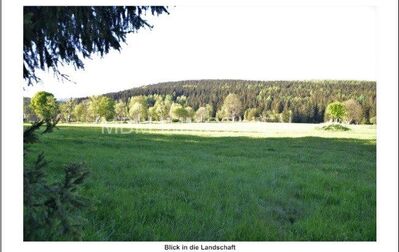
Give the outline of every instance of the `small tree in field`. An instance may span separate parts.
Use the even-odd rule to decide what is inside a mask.
[[[115,115],[114,106],[114,101],[108,97],[102,96],[92,96],[91,98],[90,96],[89,108],[92,118],[94,118],[96,123],[98,123],[99,122],[101,118],[103,118],[107,120],[111,120],[114,116]]]
[[[159,120],[161,121],[168,117],[169,109],[171,108],[167,108],[163,100],[157,100],[155,103],[153,108],[154,108],[157,120]]]
[[[190,123],[193,119],[195,115],[195,112],[192,107],[188,106],[183,109],[185,109],[187,113],[187,117],[186,120],[187,118]]]
[[[54,121],[56,119],[59,110],[57,102],[53,94],[44,91],[40,91],[33,96],[31,100],[30,106],[33,111],[38,117],[41,120],[48,122]]]
[[[144,114],[145,116],[146,112],[145,111],[146,109],[142,103],[136,102],[131,105],[133,106],[130,106],[129,113],[130,117],[137,123],[138,123],[141,121],[145,120]]]
[[[183,107],[179,104],[177,103],[172,103],[170,107],[169,116],[171,119],[176,121],[179,120],[179,116],[177,112],[178,108],[179,109]]]
[[[83,101],[76,105],[73,112],[73,116],[77,121],[82,122],[88,121],[89,113],[89,102],[86,100]]]
[[[252,121],[256,119],[259,115],[258,109],[256,108],[250,108],[246,110],[244,114],[244,119],[248,121]]]
[[[326,116],[334,122],[342,122],[346,115],[346,109],[344,104],[340,102],[337,101],[329,104],[328,105],[326,111]]]
[[[170,115],[172,119],[172,120],[177,121],[179,120],[183,122],[186,121],[187,117],[189,117],[189,111],[188,111],[181,105],[177,103],[173,103],[171,106],[170,111]]]
[[[195,117],[196,121],[200,122],[204,122],[204,121],[209,119],[209,112],[206,107],[199,107],[195,114]]]
[[[148,107],[146,99],[144,96],[135,96],[131,98],[129,102],[129,114],[130,118],[137,122],[143,121],[146,120],[146,119],[148,115]]]
[[[229,94],[225,99],[222,107],[222,111],[225,116],[230,117],[234,123],[236,116],[237,118],[240,114],[242,109],[242,104],[237,94]]]
[[[171,97],[169,95],[164,101],[162,96],[157,96],[155,100],[155,103],[153,109],[155,111],[151,111],[151,113],[156,113],[153,115],[153,119],[161,121],[165,120],[168,116],[169,115],[170,107],[172,103]]]
[[[151,106],[148,110],[148,118],[150,122],[154,121],[158,121],[159,119],[158,115],[156,111],[156,107],[154,105],[152,108]]]
[[[362,108],[360,104],[355,100],[353,99],[351,99],[344,102],[344,103],[346,111],[346,119],[349,123],[353,123],[357,124],[361,122],[363,114]]]
[[[128,107],[125,101],[119,100],[114,106],[115,113],[117,120],[126,120],[124,119],[128,117]]]
[[[176,109],[175,110],[174,112],[177,117],[178,117],[180,121],[185,122],[188,117],[189,117],[189,112],[185,109],[186,108],[180,107]]]
[[[69,123],[72,119],[74,109],[76,105],[76,101],[74,99],[70,98],[70,99],[61,104],[60,105],[59,107],[62,118],[62,120]]]

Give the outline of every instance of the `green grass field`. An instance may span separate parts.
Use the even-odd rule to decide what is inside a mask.
[[[280,241],[293,240],[376,240],[376,155],[375,128],[367,131],[367,137],[357,137],[357,131],[326,133],[327,138],[321,137],[322,133],[316,129],[318,136],[305,136],[288,137],[288,133],[275,137],[256,137],[194,134],[181,134],[154,132],[123,134],[102,134],[101,128],[91,127],[62,127],[58,130],[40,137],[41,142],[30,146],[33,153],[44,151],[47,160],[51,160],[51,177],[62,176],[62,166],[68,162],[84,161],[90,171],[90,176],[81,193],[91,199],[91,205],[83,214],[88,221],[84,227],[84,240],[99,240],[128,241],[159,240],[203,241],[210,240]],[[27,157],[26,162],[33,162]]]

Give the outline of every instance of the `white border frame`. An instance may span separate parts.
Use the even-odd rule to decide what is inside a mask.
[[[264,1],[259,0],[239,1],[206,0],[202,1],[147,1],[111,0],[68,0],[60,5],[135,5],[153,4],[195,6],[202,5],[220,6],[227,5],[240,6],[244,5],[295,6],[376,6],[378,15],[378,29],[377,110],[378,121],[377,134],[377,242],[219,242],[223,244],[236,244],[238,251],[366,251],[397,251],[398,233],[398,126],[398,23],[397,0],[372,1],[368,0],[326,0],[298,1],[278,0]],[[95,251],[118,251],[147,250],[164,251],[164,244],[193,244],[190,242],[59,242],[23,242],[22,227],[23,223],[22,196],[23,158],[22,143],[22,88],[24,84],[22,78],[22,9],[24,5],[59,5],[55,0],[11,0],[2,3],[2,61],[3,65],[2,86],[2,148],[2,248],[6,251],[67,251],[76,250]],[[200,241],[195,244],[205,244]]]

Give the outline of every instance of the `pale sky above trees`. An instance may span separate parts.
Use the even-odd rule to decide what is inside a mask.
[[[30,87],[24,85],[24,96],[31,96],[39,90],[44,90],[52,93],[59,99],[73,97],[96,95],[159,82],[192,79],[230,79],[275,80],[335,79],[376,80],[376,44],[375,9],[371,7],[178,7],[169,8],[170,15],[148,18],[155,27],[151,30],[141,30],[135,34],[130,34],[127,39],[127,45],[123,45],[121,52],[113,51],[102,58],[95,56],[85,62],[85,70],[76,71],[71,67],[62,68],[76,84],[68,82],[60,83],[52,74],[39,73],[42,82]]]

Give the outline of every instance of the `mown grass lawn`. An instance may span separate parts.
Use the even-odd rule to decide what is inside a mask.
[[[44,151],[47,160],[51,160],[51,177],[62,176],[63,165],[69,162],[84,161],[90,172],[90,176],[81,193],[91,199],[91,206],[83,212],[87,222],[84,227],[84,240],[140,241],[145,240],[245,240],[249,241],[294,240],[376,240],[376,151],[375,140],[342,139],[312,137],[286,138],[210,137],[187,135],[141,133],[137,134],[102,134],[101,128],[61,127],[53,133],[40,136],[41,142],[31,146],[31,152],[35,154]],[[33,162],[29,157],[24,162]]]

